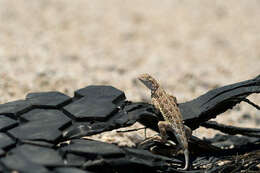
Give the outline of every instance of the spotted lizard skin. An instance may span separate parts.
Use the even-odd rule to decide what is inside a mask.
[[[166,92],[153,77],[148,74],[144,74],[139,76],[139,80],[145,84],[151,91],[151,95],[152,103],[161,113],[163,115],[164,121],[160,121],[158,124],[161,133],[162,139],[166,139],[165,134],[166,136],[166,131],[171,131],[174,133],[181,148],[184,152],[186,161],[184,171],[188,168],[189,157],[188,146],[188,141],[184,124],[183,123],[183,119],[179,108],[177,102],[176,98],[166,93]]]

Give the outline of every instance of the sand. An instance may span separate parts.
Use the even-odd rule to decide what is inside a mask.
[[[246,1],[239,0],[223,1],[210,1],[202,0],[192,1],[166,0],[162,1],[154,0],[133,0],[129,1],[115,0],[100,0],[96,1],[86,0],[73,1],[69,0],[0,0],[0,103],[11,101],[24,98],[27,93],[31,92],[57,90],[73,96],[74,90],[90,85],[111,85],[124,91],[128,100],[137,101],[149,101],[149,92],[136,80],[136,76],[141,73],[150,73],[156,77],[168,91],[176,96],[179,102],[189,101],[211,89],[228,84],[252,78],[260,74],[260,4],[258,0]],[[260,123],[260,112],[244,103],[217,118],[217,122],[245,127],[257,127]],[[141,132],[118,135],[115,131],[98,137],[107,140],[115,140],[122,141],[126,139],[132,141],[143,137]],[[203,129],[197,129],[194,134],[201,137],[213,135],[217,132]],[[256,95],[249,98],[256,103],[260,104],[260,97]],[[137,123],[134,127],[140,127]]]

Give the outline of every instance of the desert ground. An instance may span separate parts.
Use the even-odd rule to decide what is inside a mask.
[[[100,1],[82,0],[73,1],[69,0],[0,0],[0,104],[24,98],[27,93],[33,92],[57,90],[72,96],[74,91],[88,85],[111,85],[124,91],[128,100],[150,102],[149,91],[135,79],[140,73],[149,73],[156,77],[167,91],[176,96],[179,102],[188,101],[214,88],[252,78],[260,74],[260,1],[255,0],[249,1],[238,0],[224,1],[211,1],[201,0],[195,1],[181,0],[140,0],[125,1],[121,0]],[[260,123],[260,111],[243,103],[215,119],[221,123],[245,127],[258,127]],[[93,137],[99,139],[129,145],[137,140],[143,140],[143,131],[119,134],[114,131]],[[200,128],[192,133],[200,137],[214,135],[216,131]],[[260,95],[253,95],[248,98],[256,104],[260,104]],[[140,127],[140,124],[135,124],[132,128]]]

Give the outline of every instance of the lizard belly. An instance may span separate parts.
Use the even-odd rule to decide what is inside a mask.
[[[171,103],[171,100],[166,97],[167,98],[163,99],[158,103],[156,104],[160,107],[158,107],[164,118],[164,120],[169,122],[174,125],[181,124],[182,122],[181,118],[181,114],[178,107],[173,103]]]

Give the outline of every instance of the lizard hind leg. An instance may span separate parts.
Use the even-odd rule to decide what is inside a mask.
[[[187,139],[190,139],[192,135],[192,131],[188,126],[184,125],[184,128]]]
[[[172,129],[172,127],[170,123],[166,121],[159,121],[158,123],[158,127],[160,132],[161,138],[161,142],[164,143],[168,143],[170,145],[175,146],[175,143],[171,142],[173,141],[167,140],[168,134],[167,136],[167,131],[173,130]]]
[[[168,122],[164,121],[159,121],[158,123],[158,127],[160,132],[161,138],[163,143],[166,143],[167,141],[167,131],[169,124]]]
[[[158,123],[159,133],[160,131],[160,136],[157,136],[157,135],[144,140],[141,144],[143,144],[152,140],[157,141],[161,143],[166,144],[166,143],[170,145],[175,146],[175,143],[171,142],[173,141],[169,141],[167,140],[168,134],[167,136],[167,131],[169,131],[171,127],[170,123],[169,123],[165,121],[159,121]]]

